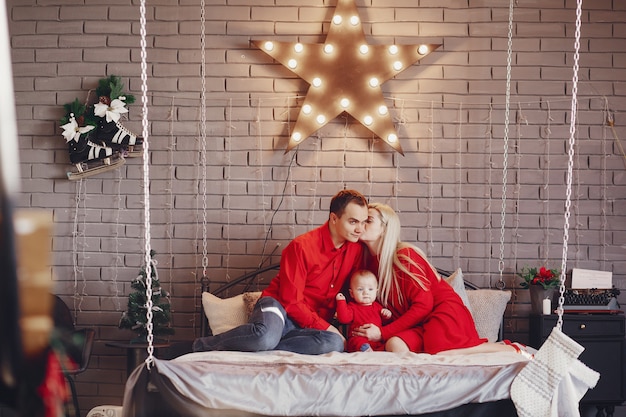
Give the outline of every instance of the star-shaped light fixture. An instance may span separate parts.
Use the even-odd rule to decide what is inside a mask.
[[[442,45],[438,44],[406,45],[367,45],[357,8],[353,0],[337,0],[337,4],[327,37],[324,44],[309,44],[271,41],[253,40],[254,45],[265,52],[307,82],[310,86],[292,132],[286,152],[299,144],[325,125],[344,112],[349,114],[398,152],[403,154],[389,110],[384,101],[381,85]]]

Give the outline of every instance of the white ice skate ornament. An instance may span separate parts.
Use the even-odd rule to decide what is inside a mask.
[[[114,169],[124,163],[124,161],[120,154],[110,147],[100,145],[91,141],[90,138],[95,127],[92,123],[81,127],[76,117],[76,113],[70,111],[68,122],[62,125],[63,132],[62,134],[65,139],[68,146],[70,161],[76,168],[76,172],[67,172],[68,179],[74,180],[91,176],[98,174],[102,172]],[[80,112],[80,121],[84,123],[84,107],[77,100],[67,107],[74,108]]]
[[[75,180],[88,177],[112,170],[124,164],[126,157],[141,156],[143,140],[120,123],[122,116],[128,112],[127,104],[134,103],[134,96],[123,93],[123,84],[120,78],[113,75],[100,80],[96,89],[96,100],[90,99],[91,89],[84,104],[77,99],[65,105],[66,115],[61,120],[62,134],[68,145],[70,157],[70,161],[76,168],[74,172],[67,172],[68,179]]]

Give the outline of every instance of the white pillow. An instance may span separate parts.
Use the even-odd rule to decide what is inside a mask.
[[[451,286],[460,297],[467,308],[472,312],[471,306],[468,299],[467,292],[465,288],[462,271],[460,267],[448,277],[445,278],[446,282]]]
[[[510,291],[483,289],[466,291],[469,302],[471,306],[471,310],[479,337],[486,338],[491,342],[497,341],[499,337],[499,331],[508,302],[512,296]]]
[[[249,307],[250,303],[254,304],[260,293],[246,293],[224,299],[218,297],[208,292],[202,293],[202,302],[203,308],[213,335],[219,334],[246,323],[249,317]]]

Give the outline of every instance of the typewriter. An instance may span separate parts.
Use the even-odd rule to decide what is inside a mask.
[[[614,287],[611,289],[605,289],[601,290],[595,289],[577,290],[571,289],[567,289],[564,294],[564,300],[563,311],[569,311],[573,310],[582,311],[608,311],[619,310],[620,306],[617,300],[617,295],[620,295],[620,290]]]

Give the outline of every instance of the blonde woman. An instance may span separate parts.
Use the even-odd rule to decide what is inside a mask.
[[[368,268],[378,276],[379,284],[379,302],[392,312],[392,321],[387,325],[379,327],[370,323],[355,329],[354,335],[368,338],[370,340],[384,343],[386,351],[426,353],[433,354],[442,352],[453,353],[483,352],[511,350],[526,354],[522,345],[507,343],[488,343],[487,340],[479,337],[471,314],[458,295],[448,283],[442,279],[420,249],[413,245],[400,241],[401,224],[397,215],[388,205],[373,202],[369,207],[365,230],[360,239],[368,248],[370,256]]]

